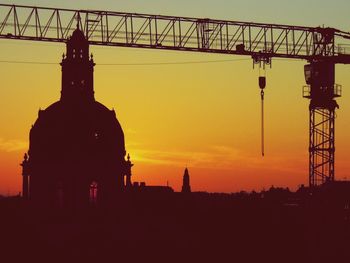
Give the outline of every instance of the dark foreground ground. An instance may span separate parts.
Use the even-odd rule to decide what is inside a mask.
[[[36,210],[27,203],[17,198],[0,199],[0,262],[213,262],[350,262],[350,225],[348,209],[342,205],[327,204],[317,201],[306,201],[288,202],[263,198],[200,194],[185,195],[177,194],[147,195],[134,194],[122,197],[114,206],[102,208],[94,207],[69,213],[58,209]]]

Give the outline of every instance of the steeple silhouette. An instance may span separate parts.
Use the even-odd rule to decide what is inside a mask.
[[[185,193],[190,193],[191,191],[190,180],[189,171],[188,173],[188,168],[186,167],[183,178],[182,192]]]

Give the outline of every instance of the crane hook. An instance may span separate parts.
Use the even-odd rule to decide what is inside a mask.
[[[261,152],[263,157],[265,156],[265,152],[264,131],[264,90],[266,86],[266,77],[264,76],[260,76],[259,79],[259,85],[261,92],[260,91],[261,99]]]

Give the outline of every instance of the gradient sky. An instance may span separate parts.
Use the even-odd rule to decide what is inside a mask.
[[[304,61],[286,60],[274,60],[272,69],[267,71],[266,110],[266,158],[260,158],[260,96],[257,82],[258,70],[253,70],[251,60],[201,64],[154,66],[103,66],[98,64],[109,63],[175,62],[217,60],[242,58],[222,55],[92,46],[91,50],[97,65],[95,69],[95,98],[110,108],[114,108],[125,133],[126,145],[134,163],[133,181],[145,181],[150,185],[164,185],[168,182],[176,190],[180,190],[184,168],[188,165],[193,190],[232,192],[242,190],[259,190],[275,185],[295,189],[301,184],[308,184],[308,101],[302,98],[301,90],[304,84],[303,69]],[[326,25],[350,31],[349,11],[350,4],[349,0],[319,1],[284,0],[226,1],[222,0],[132,1],[101,0],[97,1],[15,1],[16,4],[84,9],[94,9],[185,16],[312,26]],[[21,190],[21,170],[19,165],[28,147],[28,136],[31,125],[35,122],[39,108],[43,109],[60,98],[60,65],[41,65],[0,63],[0,124],[0,194],[15,194]],[[350,169],[349,158],[350,140],[349,136],[350,96],[348,91],[350,87],[350,66],[337,66],[336,82],[343,85],[343,97],[339,99],[340,109],[337,113],[336,130],[336,178],[345,179]],[[0,60],[13,60],[59,62],[66,45],[38,42],[0,40]],[[1,0],[2,4],[14,2]]]

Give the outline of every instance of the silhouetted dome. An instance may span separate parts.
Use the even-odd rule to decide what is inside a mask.
[[[84,161],[92,159],[93,160],[105,158],[108,156],[114,156],[124,158],[125,154],[124,135],[121,127],[115,115],[115,112],[108,109],[103,105],[97,102],[86,104],[85,107],[77,107],[58,101],[50,106],[45,110],[39,112],[39,117],[35,123],[30,134],[31,140],[30,155],[34,157],[38,157],[38,155],[50,162],[60,162],[71,159]]]
[[[116,187],[116,179],[119,174],[123,173],[125,151],[124,136],[122,129],[113,111],[108,110],[105,106],[97,102],[86,104],[85,107],[78,107],[59,101],[49,106],[45,111],[39,111],[39,117],[32,128],[30,134],[30,145],[29,154],[31,157],[31,166],[35,172],[37,166],[39,172],[45,174],[45,177],[52,178],[56,178],[57,181],[76,180],[86,181],[87,185],[94,180],[100,182],[106,180],[115,181],[114,187]]]

